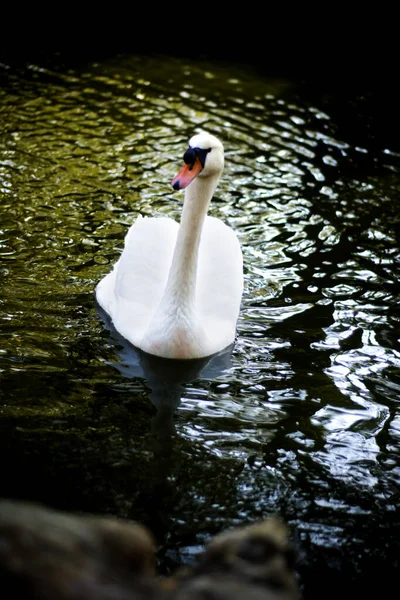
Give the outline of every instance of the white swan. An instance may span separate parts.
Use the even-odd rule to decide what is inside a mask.
[[[188,149],[184,155],[185,165],[172,181],[172,187],[176,190],[186,188],[180,225],[170,218],[143,218],[139,216],[126,235],[124,249],[113,270],[101,280],[96,289],[97,302],[110,316],[117,331],[135,346],[149,354],[174,359],[189,359],[205,357],[221,351],[234,341],[243,288],[243,265],[242,254],[236,233],[220,220],[206,215],[210,202],[224,166],[223,146],[217,138],[207,133],[201,133],[191,138]]]

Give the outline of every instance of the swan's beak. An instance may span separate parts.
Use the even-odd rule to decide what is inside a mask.
[[[171,183],[174,190],[178,190],[186,188],[191,182],[200,172],[203,168],[202,164],[198,157],[196,157],[194,164],[190,165],[189,164],[185,164],[178,174],[174,178]]]

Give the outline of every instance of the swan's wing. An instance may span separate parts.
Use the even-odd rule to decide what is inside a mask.
[[[198,277],[196,292],[198,307],[203,319],[208,321],[210,327],[214,322],[219,329],[224,323],[231,334],[235,331],[243,290],[243,262],[242,253],[238,239],[234,231],[220,220],[212,217],[206,217],[202,234],[199,254]]]
[[[178,225],[174,220],[165,218],[139,218],[129,230],[125,239],[125,248],[120,258],[116,278],[115,292],[118,296],[134,302],[146,303],[147,300],[154,302],[154,297],[160,298],[164,290],[168,275],[176,240]]]
[[[98,285],[96,291],[97,300],[104,310],[110,315],[117,330],[132,343],[137,345],[149,323],[159,303],[165,288],[177,236],[178,224],[171,219],[162,217],[158,218],[144,218],[139,216],[126,235],[124,249],[112,272],[107,275]]]

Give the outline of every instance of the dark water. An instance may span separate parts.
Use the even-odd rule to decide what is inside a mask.
[[[160,58],[127,57],[66,69],[2,67],[0,97],[0,217],[1,289],[0,404],[1,496],[38,500],[62,509],[108,513],[136,519],[148,525],[158,539],[160,568],[166,573],[178,563],[189,562],[208,538],[222,529],[278,512],[289,524],[300,556],[299,569],[305,597],[317,597],[325,588],[363,592],[397,581],[400,551],[399,483],[400,473],[400,351],[399,302],[400,246],[399,233],[400,155],[385,139],[370,132],[365,98],[322,97],[303,85],[268,78],[243,67]],[[138,215],[166,214],[179,219],[183,196],[173,193],[168,184],[180,166],[188,138],[201,127],[221,137],[226,147],[226,167],[210,211],[234,227],[241,239],[245,263],[245,291],[234,351],[207,361],[174,364],[137,354],[111,331],[98,312],[92,290],[118,257],[126,230]],[[341,110],[350,105],[354,119],[340,120]]]

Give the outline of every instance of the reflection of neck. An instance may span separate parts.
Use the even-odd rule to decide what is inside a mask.
[[[171,415],[179,405],[183,391],[183,384],[179,383],[174,383],[170,381],[159,380],[156,378],[152,378],[148,380],[149,389],[150,387],[149,397],[153,405],[158,409],[162,407],[166,407],[171,409]]]
[[[170,307],[184,307],[190,312],[194,302],[196,284],[198,253],[203,225],[211,199],[219,177],[203,177],[199,176],[191,182],[185,192],[185,199],[175,248],[163,300],[168,300]]]
[[[159,455],[168,450],[169,446],[168,440],[175,434],[175,426],[173,416],[175,411],[180,404],[184,386],[180,383],[174,383],[162,380],[152,379],[147,383],[151,389],[149,393],[149,398],[154,406],[158,409],[152,420],[152,432],[155,437],[153,441],[153,449],[155,454]]]

